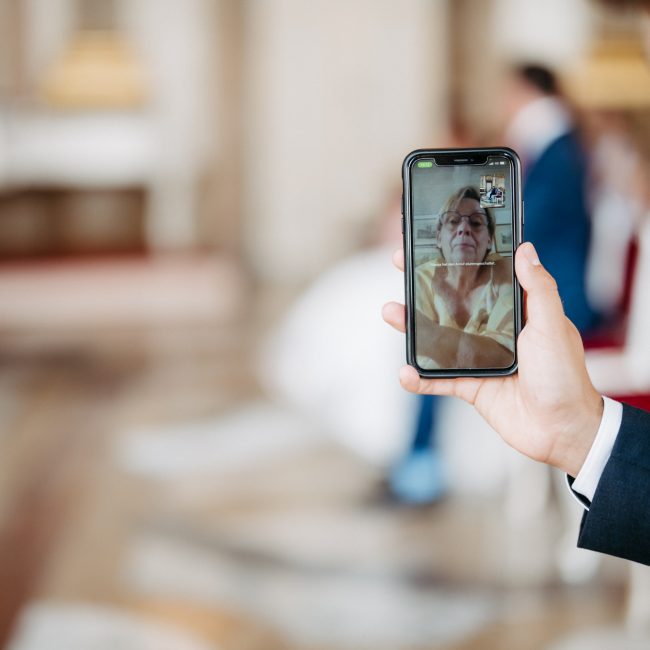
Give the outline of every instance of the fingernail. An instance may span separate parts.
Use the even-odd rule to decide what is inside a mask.
[[[525,256],[531,265],[535,266],[539,266],[541,264],[538,256],[536,251],[534,247],[530,242],[526,242],[523,246],[523,252]]]

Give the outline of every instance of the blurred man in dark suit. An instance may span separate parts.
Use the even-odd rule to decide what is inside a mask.
[[[505,116],[507,120],[506,141],[522,156],[525,211],[525,235],[535,246],[545,266],[555,279],[568,316],[583,335],[595,328],[599,319],[587,300],[586,272],[590,238],[590,220],[586,202],[587,161],[569,109],[560,93],[555,75],[547,67],[527,64],[513,68],[506,82],[502,100]]]

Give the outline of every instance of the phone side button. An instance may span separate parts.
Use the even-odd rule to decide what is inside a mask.
[[[401,220],[401,230],[403,236],[404,234],[404,217],[402,217]]]

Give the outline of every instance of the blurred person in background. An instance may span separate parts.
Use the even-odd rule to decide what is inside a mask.
[[[488,209],[481,207],[478,189],[463,186],[451,195],[440,210],[436,235],[440,254],[417,269],[416,280],[419,287],[417,313],[421,331],[436,333],[419,343],[420,350],[428,350],[428,354],[419,356],[420,366],[428,368],[459,365],[475,366],[479,355],[490,364],[507,366],[511,363],[513,318],[511,309],[512,281],[510,267],[501,256],[493,251],[495,225],[493,216]],[[415,428],[406,453],[391,470],[388,480],[392,494],[401,502],[421,505],[435,502],[443,496],[446,483],[444,468],[437,443],[437,416],[442,402],[433,396],[419,396]],[[490,266],[444,267],[445,261],[492,262]],[[457,247],[453,241],[467,241],[471,245]],[[446,351],[449,358],[441,358],[440,352]],[[486,290],[476,293],[478,287]]]
[[[512,69],[506,81],[502,102],[506,122],[505,141],[519,153],[523,164],[523,193],[525,209],[525,237],[535,245],[546,267],[555,279],[568,317],[584,336],[599,324],[599,316],[589,303],[586,287],[586,272],[590,241],[590,220],[587,207],[587,179],[588,163],[569,108],[560,94],[557,81],[553,72],[543,66],[523,64]]]

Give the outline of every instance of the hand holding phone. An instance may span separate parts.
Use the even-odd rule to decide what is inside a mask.
[[[507,376],[490,377],[422,378],[412,366],[404,366],[400,372],[400,382],[405,389],[417,393],[456,396],[471,404],[509,445],[532,459],[550,464],[573,476],[577,475],[592,444],[602,418],[603,406],[601,397],[592,384],[586,369],[581,338],[575,327],[565,316],[554,280],[540,263],[533,246],[525,242],[516,252],[515,259],[517,276],[526,291],[527,305],[527,322],[518,341],[518,373]],[[402,333],[406,331],[406,311],[404,305],[392,302],[384,306],[383,319]],[[396,251],[394,262],[400,270],[405,271],[403,251]]]
[[[519,158],[514,151],[504,148],[493,149],[463,149],[419,150],[407,155],[403,165],[403,194],[405,277],[407,320],[407,361],[424,377],[492,376],[513,374],[517,367],[516,340],[521,327],[521,292],[514,273],[513,255],[522,235],[522,208]]]

